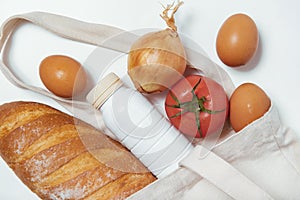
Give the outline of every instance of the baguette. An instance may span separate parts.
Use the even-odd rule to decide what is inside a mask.
[[[156,179],[130,152],[119,143],[106,136],[102,132],[87,124],[73,117],[47,105],[35,102],[25,102],[19,101],[4,104],[0,106],[0,155],[26,186],[28,187],[42,199],[99,199],[103,200],[108,199],[124,199],[134,193],[156,180]]]

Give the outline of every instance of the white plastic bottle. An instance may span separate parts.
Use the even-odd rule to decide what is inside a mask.
[[[131,88],[125,86],[119,78],[114,73],[110,73],[105,77],[91,90],[87,96],[87,100],[96,108],[102,111],[104,123],[119,140],[124,145],[158,178],[164,177],[178,168],[178,163],[194,148],[190,141],[173,126],[169,122],[141,93]]]

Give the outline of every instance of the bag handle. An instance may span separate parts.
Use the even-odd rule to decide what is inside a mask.
[[[1,35],[0,44],[1,50],[4,43],[8,38],[9,34],[12,32],[19,22],[26,21],[34,24],[54,33],[55,34],[65,38],[93,45],[100,46],[118,51],[124,52],[125,49],[120,49],[120,43],[124,43],[127,41],[115,41],[116,45],[112,45],[112,44],[105,46],[104,41],[113,36],[124,32],[124,30],[115,27],[102,24],[98,24],[88,23],[64,16],[43,12],[32,12],[28,13],[12,16],[5,21],[1,28]]]
[[[57,35],[72,40],[103,47],[123,52],[127,50],[123,46],[128,46],[125,40],[123,41],[114,40],[115,44],[110,43],[105,45],[104,41],[113,36],[120,33],[124,32],[123,30],[107,25],[87,23],[78,20],[63,16],[49,13],[41,12],[31,12],[27,13],[13,16],[9,18],[3,23],[1,27],[0,46],[0,51],[1,53],[4,49],[5,44],[16,27],[22,22],[26,21],[34,24],[52,32]],[[27,84],[20,79],[13,72],[8,65],[3,62],[3,60],[0,60],[0,68],[3,73],[8,80],[16,86],[30,90],[51,98],[57,101],[64,106],[67,110],[72,111],[73,105],[75,104],[79,107],[83,106],[83,108],[87,106],[85,102],[71,100],[62,98],[55,95],[41,88]]]
[[[234,199],[239,200],[257,200],[274,199],[263,190],[244,175],[236,169],[229,163],[211,151],[200,145],[197,145],[193,151],[186,158],[181,161],[181,165],[195,172],[213,184]]]

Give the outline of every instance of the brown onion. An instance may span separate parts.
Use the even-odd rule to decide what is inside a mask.
[[[177,28],[175,25],[174,14],[183,2],[179,2],[173,9],[173,4],[166,7],[161,16],[167,23],[168,27],[164,30],[148,33],[140,37],[131,47],[128,57],[128,73],[136,88],[141,92],[148,93],[161,92],[175,84],[182,76],[186,68],[186,56],[184,47],[177,32]],[[171,17],[168,16],[168,11],[172,10]]]

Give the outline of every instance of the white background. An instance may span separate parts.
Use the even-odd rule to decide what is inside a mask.
[[[188,36],[202,47],[210,58],[228,72],[236,86],[244,82],[252,82],[264,89],[278,109],[283,123],[296,131],[300,135],[300,104],[300,80],[299,76],[300,72],[299,51],[300,42],[299,38],[300,32],[300,3],[296,0],[246,0],[242,1],[222,0],[211,0],[207,1],[195,0],[186,0],[176,15],[176,21],[179,31]],[[150,0],[152,1],[130,0],[123,1],[117,0],[87,0],[83,1],[65,0],[28,0],[24,1],[14,0],[0,0],[0,21],[1,25],[8,17],[18,14],[34,11],[44,11],[75,18],[83,21],[111,25],[126,30],[133,30],[147,28],[165,28],[165,24],[159,16],[162,10],[160,3],[165,4],[173,2],[165,0]],[[68,54],[82,63],[96,47],[65,40],[57,37],[42,29],[30,24],[24,24],[16,32],[12,41],[9,57],[9,64],[17,70],[20,77],[28,83],[43,87],[38,76],[38,66],[41,59],[51,54]],[[231,15],[238,12],[242,12],[251,16],[256,23],[260,34],[260,46],[255,58],[247,68],[239,69],[230,68],[222,64],[216,55],[215,42],[217,32],[224,20]],[[2,160],[0,160],[0,199],[19,199],[28,200],[39,199],[23,185]],[[32,100],[46,103],[63,110],[59,105],[52,100],[34,93],[20,89],[14,86],[0,73],[0,104],[18,100]]]

